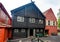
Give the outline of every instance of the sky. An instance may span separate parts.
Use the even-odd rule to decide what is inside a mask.
[[[57,17],[57,13],[59,12],[60,6],[60,0],[33,0],[32,1],[34,1],[34,2],[36,5],[41,11],[42,12],[44,12],[50,8],[52,8],[53,11],[56,17]],[[31,3],[31,1],[31,0],[0,0],[0,1],[4,6],[11,17],[11,12],[10,11],[18,7],[20,7],[26,4]]]

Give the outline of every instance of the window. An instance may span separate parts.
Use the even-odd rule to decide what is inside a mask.
[[[21,29],[21,32],[25,32],[25,29]]]
[[[50,21],[50,25],[53,26],[53,21]]]
[[[48,20],[46,20],[46,25],[48,25]]]
[[[29,18],[29,22],[31,23],[35,23],[35,18]]]
[[[20,31],[18,29],[14,29],[15,34],[16,33]]]
[[[39,24],[43,24],[43,20],[39,20]]]
[[[24,22],[24,17],[17,16],[17,22]]]
[[[50,25],[50,21],[48,21],[48,25]]]
[[[36,32],[39,32],[39,29],[36,29]]]
[[[53,22],[53,26],[55,26],[55,22]]]
[[[43,32],[43,29],[40,29],[40,32]]]
[[[56,20],[55,22],[55,27],[56,25]]]

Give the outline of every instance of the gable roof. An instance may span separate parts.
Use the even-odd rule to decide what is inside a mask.
[[[11,21],[11,18],[8,13],[4,7],[2,3],[0,3],[0,7],[9,18]]]
[[[39,11],[44,18],[45,18],[45,17],[41,11],[39,9],[34,3],[35,2],[30,2],[32,3],[29,3],[23,6],[17,8],[13,10],[11,10],[12,15],[13,14],[16,13],[16,12],[21,10],[25,8],[26,6],[27,8],[32,5],[35,7],[36,7],[37,11]]]
[[[49,9],[44,12],[45,17],[48,18],[47,15],[54,15],[50,18],[54,17],[53,18],[57,20],[55,15],[54,14],[53,10],[52,9],[52,8]]]

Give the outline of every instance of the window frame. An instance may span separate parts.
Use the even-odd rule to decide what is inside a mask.
[[[35,18],[29,18],[29,23],[35,23]]]
[[[26,30],[25,29],[21,29],[21,32],[26,32]]]
[[[50,25],[50,20],[48,20],[48,25]]]
[[[53,26],[55,26],[55,21],[53,21]]]
[[[17,22],[24,22],[24,17],[20,16],[17,16]]]
[[[14,33],[18,33],[19,31],[19,29],[14,29]]]
[[[39,24],[43,24],[44,21],[41,19],[39,19]]]

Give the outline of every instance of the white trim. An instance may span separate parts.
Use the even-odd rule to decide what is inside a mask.
[[[35,18],[29,18],[29,22],[31,23],[35,23]]]
[[[24,22],[24,17],[18,16],[17,17],[17,22]]]

